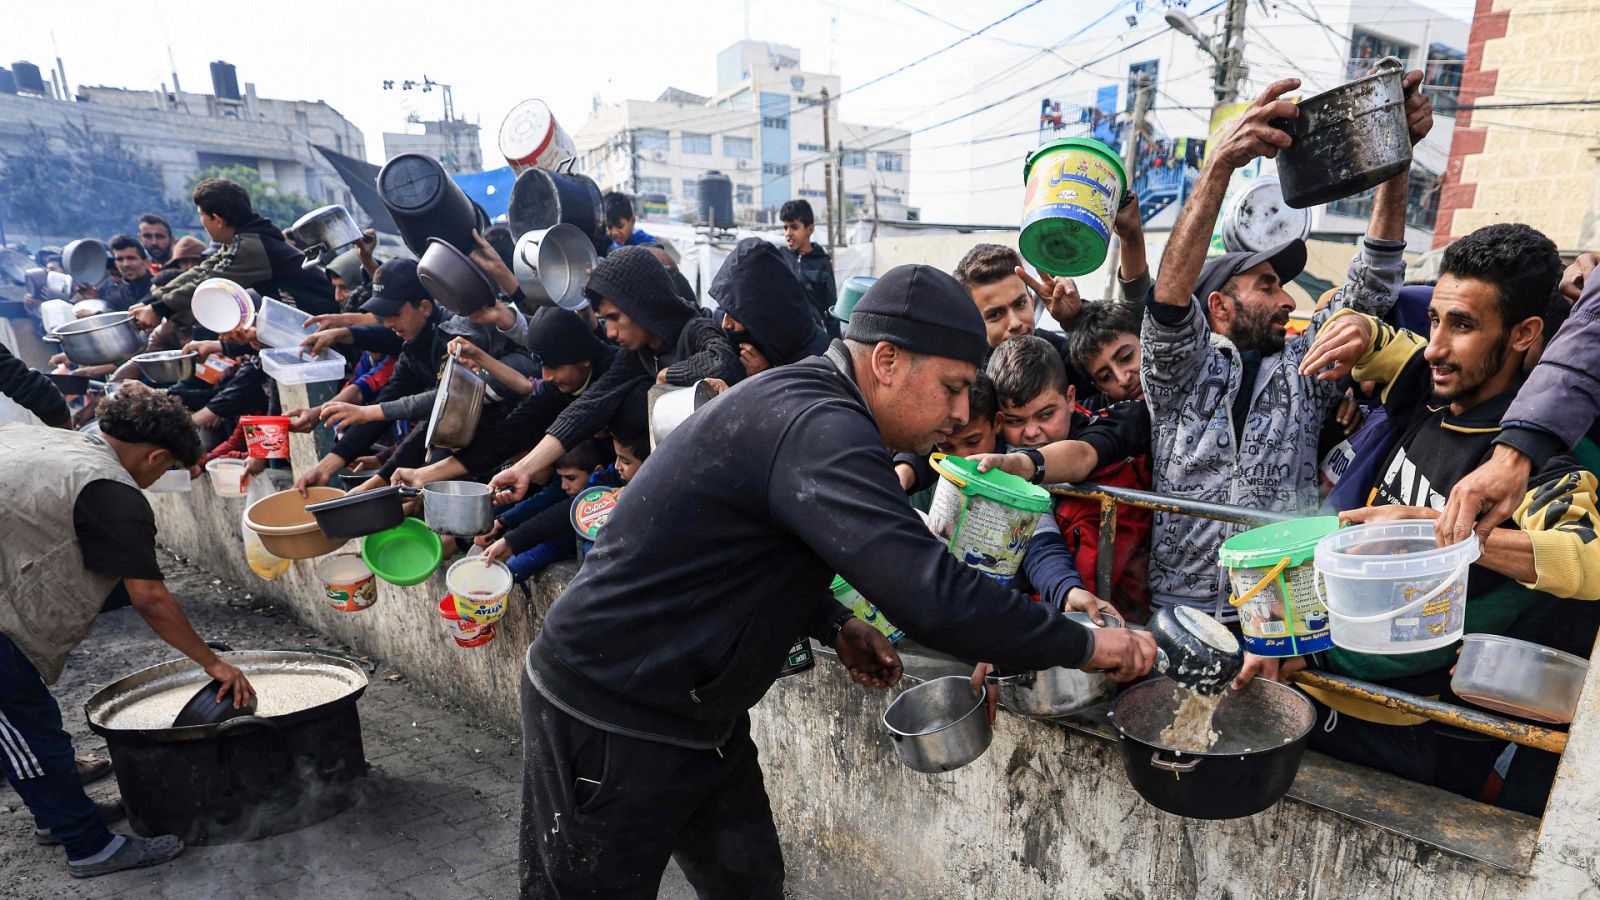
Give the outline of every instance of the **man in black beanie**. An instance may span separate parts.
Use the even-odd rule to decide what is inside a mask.
[[[834,600],[828,586],[840,574],[918,642],[971,660],[988,658],[1021,671],[1063,666],[1110,670],[1121,681],[1147,673],[1156,652],[1149,634],[1121,629],[1089,630],[956,560],[912,511],[892,471],[891,450],[926,452],[966,422],[968,388],[987,349],[983,321],[965,292],[950,276],[928,266],[901,266],[881,278],[855,307],[847,341],[834,341],[825,355],[794,362],[738,384],[696,412],[666,439],[630,483],[579,575],[552,607],[528,653],[521,687],[525,752],[521,840],[523,897],[652,898],[670,856],[702,897],[782,898],[783,863],[747,714],[777,677],[796,638],[821,639],[860,684],[887,688],[901,678],[900,660],[883,636]],[[516,486],[517,479],[501,475],[496,486]]]
[[[754,237],[741,240],[714,277],[709,293],[723,310],[722,327],[737,350],[746,376],[823,353],[828,345],[828,337],[819,325],[803,285],[793,273],[776,244]]]

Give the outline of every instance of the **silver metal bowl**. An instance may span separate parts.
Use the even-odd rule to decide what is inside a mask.
[[[187,379],[193,375],[195,361],[197,354],[193,351],[168,350],[143,353],[133,357],[132,362],[138,364],[144,375],[152,382],[158,384],[173,384]]]

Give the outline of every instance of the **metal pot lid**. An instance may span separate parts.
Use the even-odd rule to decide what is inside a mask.
[[[208,738],[217,726],[205,725],[180,728],[120,728],[115,725],[116,717],[139,701],[170,692],[181,693],[185,699],[211,678],[202,669],[186,658],[164,662],[135,672],[100,689],[85,702],[84,709],[89,727],[100,735],[142,736],[157,740],[195,740]],[[314,653],[279,650],[227,651],[218,655],[243,670],[247,677],[269,674],[289,674],[322,680],[318,689],[334,696],[324,702],[268,718],[284,724],[290,724],[317,715],[336,704],[355,701],[369,684],[366,673],[355,662]]]
[[[1296,239],[1305,240],[1309,234],[1311,219],[1309,209],[1294,209],[1285,203],[1279,178],[1269,176],[1258,179],[1236,196],[1227,214],[1223,234],[1228,250],[1258,252],[1274,248]]]

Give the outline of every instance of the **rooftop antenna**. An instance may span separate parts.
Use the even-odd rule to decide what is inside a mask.
[[[71,92],[68,86],[65,70],[53,30],[50,33],[56,66],[56,71],[59,77],[62,100],[72,100]]]
[[[157,12],[159,24],[163,32],[163,36],[166,46],[172,78],[174,96],[181,99],[181,85],[176,70],[175,60],[170,39],[167,33],[160,1],[156,0],[153,4]]]
[[[838,43],[837,16],[833,14],[830,18],[830,57],[828,70],[830,74],[837,74],[837,57]]]

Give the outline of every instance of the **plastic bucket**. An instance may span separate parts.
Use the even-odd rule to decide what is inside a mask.
[[[1129,182],[1120,156],[1104,143],[1085,138],[1060,138],[1038,148],[1029,155],[1024,165],[1025,196],[1019,247],[1022,256],[1040,270],[1051,275],[1078,276],[1094,271],[1105,261],[1111,233],[1111,225]]]
[[[1447,547],[1436,547],[1433,520],[1403,520],[1368,524],[1338,530],[1321,539],[1315,550],[1315,566],[1329,613],[1333,644],[1348,650],[1377,654],[1415,653],[1447,646],[1462,638],[1469,567],[1481,553],[1477,536]]]
[[[545,102],[538,99],[530,99],[521,102],[511,109],[503,121],[498,137],[499,150],[517,175],[531,166],[552,169],[558,164],[576,155],[575,146],[567,132],[561,127]]]
[[[1018,569],[1040,514],[1049,511],[1051,504],[1050,494],[1042,488],[999,470],[979,473],[973,461],[936,453],[931,458],[931,465],[942,476],[929,509],[929,524],[932,532],[943,540],[951,554],[966,564],[1008,584]]]
[[[290,422],[288,416],[241,416],[239,422],[244,431],[250,458],[281,459],[289,459],[289,430]]]
[[[495,631],[493,625],[481,625],[463,621],[457,612],[455,598],[448,594],[440,602],[438,608],[450,634],[459,647],[476,647],[487,643],[493,639]]]
[[[220,497],[243,497],[247,494],[249,478],[245,470],[248,464],[247,460],[228,458],[216,458],[206,463],[205,469],[209,476],[214,492]]]
[[[470,556],[456,561],[447,570],[445,582],[455,599],[457,613],[462,621],[479,625],[489,625],[500,619],[505,612],[507,596],[513,583],[513,577],[508,567],[502,563],[480,556]]]
[[[373,605],[377,598],[375,576],[359,555],[352,553],[341,553],[329,557],[319,562],[316,567],[316,575],[323,583],[328,601],[337,610],[347,612],[361,611]]]
[[[1230,600],[1238,609],[1245,648],[1258,656],[1279,657],[1302,655],[1328,649],[1332,643],[1327,608],[1317,590],[1313,559],[1318,541],[1340,527],[1336,515],[1298,519],[1263,526],[1238,534],[1221,544],[1219,563],[1227,569],[1232,589]]]
[[[831,585],[831,590],[836,601],[852,611],[855,616],[878,630],[892,643],[896,642],[904,636],[904,632],[892,624],[881,613],[876,606],[868,601],[840,576],[836,576]]]

